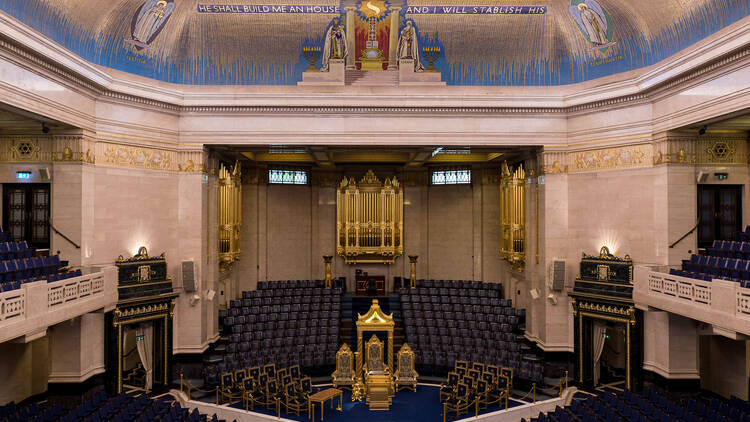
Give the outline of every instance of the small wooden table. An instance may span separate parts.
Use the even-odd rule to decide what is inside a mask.
[[[322,390],[312,395],[308,396],[308,413],[314,422],[314,403],[319,403],[321,408],[321,422],[323,419],[324,401],[331,399],[331,408],[333,409],[334,398],[338,395],[340,402],[340,410],[343,405],[342,401],[343,399],[342,390],[334,388],[327,388],[329,389]]]

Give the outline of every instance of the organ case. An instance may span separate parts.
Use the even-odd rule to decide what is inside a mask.
[[[337,253],[344,257],[347,263],[393,263],[396,257],[401,256],[403,249],[403,192],[396,177],[386,178],[382,183],[372,171],[368,171],[358,184],[353,177],[343,179],[337,192]]]

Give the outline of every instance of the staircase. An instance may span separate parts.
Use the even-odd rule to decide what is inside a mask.
[[[398,71],[373,71],[351,70],[346,70],[345,77],[345,85],[364,86],[398,86]]]

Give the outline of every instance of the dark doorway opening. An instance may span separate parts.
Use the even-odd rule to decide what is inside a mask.
[[[737,232],[742,229],[742,185],[711,185],[703,184],[698,186],[698,248],[705,248],[710,247],[714,240],[737,240]]]
[[[3,184],[3,229],[7,232],[11,241],[26,241],[29,245],[38,249],[47,249],[50,245],[50,231],[49,227],[50,213],[50,184]]]

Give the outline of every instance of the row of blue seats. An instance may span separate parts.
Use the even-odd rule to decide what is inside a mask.
[[[26,406],[18,406],[13,403],[0,407],[0,422],[52,422],[56,421],[65,422],[101,422],[105,421],[124,422],[136,421],[141,422],[163,421],[170,422],[223,422],[215,414],[210,419],[204,414],[200,414],[197,409],[192,412],[167,398],[151,399],[144,395],[134,397],[122,394],[110,398],[105,392],[100,392],[70,411],[66,411],[57,405],[39,404],[33,404]]]
[[[81,269],[77,269],[77,270],[34,277],[8,282],[0,282],[0,292],[5,292],[13,290],[20,289],[23,284],[38,281],[54,282],[80,276],[82,275]]]
[[[59,256],[55,255],[50,257],[39,257],[16,259],[0,261],[0,281],[15,281],[45,275],[54,274],[64,263],[60,261]]]
[[[531,420],[539,422],[572,422],[576,421],[589,422],[691,422],[750,422],[750,402],[744,401],[734,397],[728,402],[713,399],[707,403],[691,400],[684,406],[670,400],[663,395],[646,388],[641,395],[626,390],[619,394],[605,393],[597,397],[593,397],[583,400],[574,400],[571,406],[563,408],[557,407],[554,412],[540,414],[538,418]]]
[[[36,252],[36,249],[28,246],[27,242],[25,241],[13,242],[4,242],[0,243],[0,260],[12,259],[29,258],[35,256]]]
[[[688,271],[675,269],[670,269],[669,274],[673,275],[700,280],[705,281],[711,281],[714,277],[710,275]]]
[[[672,273],[678,275],[710,281],[710,279],[718,278],[735,281],[750,281],[750,260],[712,256],[702,255],[692,255],[690,260],[682,260],[682,273]]]

